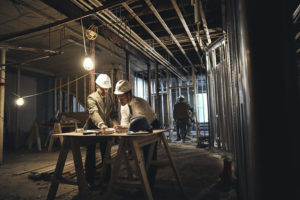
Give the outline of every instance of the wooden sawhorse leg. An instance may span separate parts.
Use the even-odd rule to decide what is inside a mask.
[[[131,140],[132,150],[132,154],[133,152],[136,163],[141,179],[144,191],[148,200],[153,200],[153,198],[151,190],[148,179],[146,168],[144,164],[143,156],[141,152],[141,149],[137,142],[135,140]],[[153,149],[152,152],[153,154]]]
[[[75,168],[77,179],[79,190],[79,195],[81,200],[89,199],[89,192],[87,184],[83,170],[83,166],[81,154],[80,149],[80,145],[78,140],[73,138],[71,140],[71,145],[73,157]]]
[[[61,178],[65,163],[70,147],[70,141],[68,140],[64,140],[64,143],[62,148],[59,154],[59,157],[56,166],[54,175],[52,179],[50,188],[48,192],[47,199],[48,200],[54,200],[56,195],[60,179]]]
[[[55,134],[62,133],[62,131],[61,124],[59,122],[55,122],[57,123],[54,123],[52,132],[50,138],[48,149],[48,152],[51,152],[52,150],[52,149],[54,142],[55,138]],[[63,136],[58,136],[60,141],[60,145],[63,146]]]

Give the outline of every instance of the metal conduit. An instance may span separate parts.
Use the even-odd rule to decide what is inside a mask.
[[[156,60],[181,79],[185,80],[185,79],[177,70],[173,65],[166,60],[150,46],[128,27],[117,17],[110,11],[106,9],[101,13],[103,13],[109,17],[111,19],[108,19],[102,14],[98,12],[97,15],[99,16],[104,20],[111,26],[113,26],[109,28],[112,30],[116,33],[116,30],[120,32],[121,32],[122,36],[126,36],[128,38],[127,42],[134,46],[134,47],[138,49],[145,55],[149,58],[149,54],[155,60]],[[81,8],[84,9],[80,4],[81,3],[87,7],[87,8],[92,9],[92,7],[88,4],[82,0],[78,0],[80,1],[80,3],[75,0],[71,1]],[[89,2],[93,4],[95,6],[102,6],[102,5],[99,1],[95,1],[89,0]],[[124,24],[124,28],[123,29],[122,24]],[[128,40],[130,39],[134,41],[132,41]],[[115,25],[118,24],[119,26]],[[119,33],[116,34],[120,35]]]
[[[208,46],[211,42],[211,39],[209,34],[209,30],[208,29],[205,15],[202,4],[201,0],[199,0],[200,12],[201,18],[203,23],[203,27],[207,38],[208,44]]]
[[[188,61],[190,65],[194,65],[193,64],[189,58],[187,57],[186,53],[178,41],[169,28],[161,17],[157,10],[155,9],[153,5],[150,1],[151,0],[145,0],[146,3],[149,7],[160,22],[165,29],[169,34],[178,47],[181,51],[185,57]]]
[[[131,37],[139,42],[139,43],[137,44],[142,46],[142,48],[146,48],[146,50],[150,51],[151,54],[158,57],[159,58],[154,58],[155,60],[160,59],[161,61],[159,62],[163,65],[177,76],[182,79],[184,79],[183,77],[179,77],[183,75],[181,75],[174,66],[165,59],[158,53],[157,53],[155,49],[154,49],[147,43],[141,38],[133,31],[123,23],[121,23],[121,25],[124,24],[124,26],[122,34],[124,34],[124,31]],[[112,13],[113,12],[108,11],[106,12],[104,11],[105,14],[116,23],[112,23],[116,28],[116,25],[114,24],[120,24],[121,20]],[[96,0],[100,5],[102,4]],[[118,31],[121,31],[119,30],[121,29],[117,28]],[[110,22],[108,23],[111,23],[111,21],[109,20]],[[91,3],[91,0],[90,1]]]
[[[122,6],[134,17],[147,32],[162,46],[167,52],[176,62],[179,66],[183,67],[181,63],[177,60],[173,54],[163,43],[149,28],[136,14],[128,5],[127,3],[123,3]],[[184,68],[183,68],[185,72],[189,72]]]
[[[176,1],[177,0],[171,0],[172,3],[182,24],[192,44],[193,45],[199,59],[201,64],[201,59],[198,48],[196,44],[195,40],[192,35],[186,22],[180,10]]]
[[[151,59],[150,55],[151,57],[152,55],[152,59],[156,60],[159,58],[154,57],[154,56],[151,51],[148,55],[147,49],[145,49],[145,46],[141,44],[134,40],[130,34],[126,32],[124,32],[123,27],[121,30],[121,26],[117,27],[116,24],[120,22],[119,18],[117,22],[116,20],[115,23],[112,22],[102,14],[98,13],[97,14],[102,18],[97,18],[101,21],[105,20],[110,26],[109,27],[112,31],[118,35],[124,40],[130,44],[137,49],[141,51],[144,55],[150,59]],[[93,8],[85,2],[81,0],[79,1],[82,3],[77,2],[76,0],[72,0],[72,2],[82,9],[85,10],[89,10],[85,7],[91,8]],[[158,61],[173,73],[180,78],[183,78],[181,74],[171,69],[166,66],[166,63],[162,63],[163,61],[158,60]],[[82,6],[85,5],[86,7]],[[121,33],[121,34],[119,33],[120,31]],[[125,37],[126,35],[126,39]]]

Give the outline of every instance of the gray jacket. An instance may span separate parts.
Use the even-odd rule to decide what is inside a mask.
[[[109,127],[112,127],[119,124],[118,119],[118,105],[111,93],[108,94],[105,98],[105,102],[104,104],[101,96],[97,91],[92,93],[88,96],[88,102],[87,100],[88,105],[88,109],[89,117],[88,123],[85,125],[85,129],[93,129],[98,128],[98,124],[99,124],[103,123]]]

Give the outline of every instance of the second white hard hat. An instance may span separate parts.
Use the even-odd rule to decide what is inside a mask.
[[[123,94],[131,90],[131,87],[130,83],[126,80],[121,80],[117,82],[116,87],[114,93],[114,94],[119,95],[119,94]]]
[[[100,74],[97,78],[95,82],[96,82],[97,85],[103,88],[111,88],[111,81],[110,77],[106,74]]]

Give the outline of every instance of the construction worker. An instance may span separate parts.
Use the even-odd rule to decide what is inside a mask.
[[[106,74],[101,74],[97,77],[96,81],[96,91],[90,94],[87,101],[88,105],[89,118],[85,126],[85,129],[100,129],[104,130],[109,127],[112,127],[116,125],[119,125],[118,120],[118,115],[117,102],[115,102],[115,99],[111,93],[108,92],[111,87],[111,82],[110,77]],[[95,182],[95,175],[96,167],[95,169],[96,161],[96,154],[95,156],[96,145],[92,144],[87,146],[85,165],[86,174],[86,178],[90,189],[96,189],[97,185]],[[107,143],[104,139],[100,144],[100,149],[102,158],[104,158]],[[105,182],[109,182],[110,168],[106,171],[109,172],[105,176]]]
[[[176,123],[176,127],[177,137],[176,141],[180,141],[182,139],[184,143],[188,132],[190,123],[190,113],[192,110],[191,106],[186,102],[184,100],[184,96],[182,95],[178,97],[178,102],[174,105],[173,116]]]

